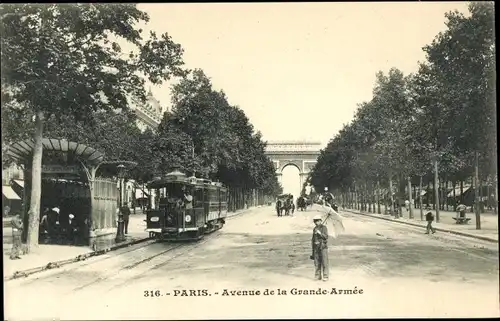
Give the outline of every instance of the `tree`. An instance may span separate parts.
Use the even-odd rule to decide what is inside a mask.
[[[128,109],[128,97],[136,97],[145,103],[144,75],[155,85],[170,77],[183,75],[182,48],[166,34],[159,37],[152,31],[147,42],[142,39],[141,31],[134,26],[139,21],[148,21],[148,15],[131,4],[78,4],[64,5],[56,4],[43,6],[27,4],[21,5],[2,5],[0,12],[2,67],[2,94],[7,102],[14,102],[35,119],[31,201],[29,212],[28,241],[28,251],[38,246],[38,228],[41,186],[42,139],[45,121],[54,117],[74,116],[78,122],[85,121],[94,112],[102,110]],[[117,39],[135,46],[136,52],[123,53]]]
[[[166,121],[165,126],[177,128],[190,137],[200,168],[197,172],[214,180],[219,180],[238,193],[238,199],[244,199],[246,193],[253,189],[265,189],[271,193],[275,193],[279,185],[276,178],[274,166],[265,154],[265,145],[259,132],[254,133],[254,129],[245,113],[238,107],[230,105],[224,91],[215,91],[209,78],[201,69],[195,69],[178,84],[173,86],[172,93],[173,113]]]
[[[431,44],[424,48],[429,64],[428,68],[434,80],[441,89],[441,96],[439,100],[446,110],[453,110],[453,114],[444,115],[449,123],[448,129],[452,133],[448,136],[453,138],[452,144],[459,151],[464,154],[470,153],[468,158],[474,160],[475,180],[476,228],[480,230],[479,196],[477,187],[479,180],[479,158],[487,159],[492,157],[491,148],[496,147],[496,138],[492,139],[496,130],[495,121],[495,104],[493,100],[494,86],[495,51],[494,22],[494,8],[492,2],[472,2],[469,6],[470,16],[466,17],[457,11],[446,14],[448,29],[438,35]]]
[[[131,159],[137,162],[139,164],[132,170],[131,175],[140,183],[144,183],[152,180],[155,175],[158,174],[158,158],[153,146],[154,146],[157,137],[155,132],[148,128],[137,136],[135,143],[132,149],[132,154]]]

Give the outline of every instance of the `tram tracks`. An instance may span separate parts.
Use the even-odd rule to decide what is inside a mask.
[[[43,281],[55,277],[66,276],[75,271],[84,267],[122,256],[132,252],[137,251],[156,243],[158,242],[154,239],[150,239],[144,243],[140,243],[140,246],[130,245],[124,249],[112,250],[113,255],[106,255],[109,251],[100,251],[92,253],[89,255],[82,255],[78,257],[50,264],[50,268],[44,267],[39,267],[24,271],[22,273],[25,278],[33,274],[41,272],[50,272],[38,278],[22,280],[23,285],[29,285],[35,282]],[[238,218],[249,210],[243,210],[226,217],[226,221]],[[12,277],[10,278],[4,278],[4,281],[19,279],[19,277]]]
[[[167,265],[180,256],[187,254],[192,251],[198,248],[208,242],[216,239],[222,235],[221,231],[218,230],[199,241],[195,243],[187,244],[182,244],[188,246],[186,251],[179,252],[172,255],[172,256],[165,259],[160,263],[156,264],[151,267],[132,276],[126,280],[115,285],[108,289],[107,292],[120,288],[129,284],[133,281],[141,278],[147,273],[151,271],[157,270]],[[184,246],[179,246],[175,248],[177,249]]]
[[[148,262],[164,254],[174,250],[182,246],[182,243],[168,248],[159,252],[155,254],[142,259],[133,263],[120,268],[117,270],[113,269],[108,273],[104,275],[99,277],[92,281],[79,286],[73,289],[72,291],[76,292],[80,291],[89,287],[103,282],[117,275],[123,271],[130,270],[140,265]]]
[[[201,240],[197,242],[182,243],[176,244],[168,243],[170,246],[166,249],[122,267],[117,270],[113,270],[108,273],[80,286],[73,288],[71,292],[78,292],[97,285],[102,284],[106,281],[109,281],[122,278],[124,273],[132,272],[131,276],[126,276],[125,280],[111,287],[107,291],[118,288],[130,283],[133,280],[139,279],[142,275],[153,269],[156,269],[166,265],[176,258],[189,252],[199,247],[209,241],[220,236],[220,230],[206,236]],[[135,268],[139,267],[144,264],[153,261],[153,267],[135,272]],[[162,256],[168,253],[174,252],[179,249],[182,249],[186,247],[186,251],[175,253],[167,258],[163,258]],[[157,264],[155,260],[160,260]]]
[[[51,270],[56,273],[51,273],[42,277],[39,277],[32,279],[27,280],[23,282],[24,285],[28,285],[37,282],[52,278],[56,276],[59,277],[63,276],[68,275],[76,270],[95,264],[103,262],[110,259],[113,259],[125,254],[141,250],[156,243],[154,240],[150,240],[150,241],[140,244],[140,246],[133,246],[124,250],[118,250],[121,252],[113,251],[113,255],[95,255],[88,258],[84,261],[80,261],[76,266],[74,265],[59,271]],[[63,267],[64,265],[60,266]]]

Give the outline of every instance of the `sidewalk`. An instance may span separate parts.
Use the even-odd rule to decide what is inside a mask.
[[[90,247],[86,246],[56,245],[40,244],[37,253],[32,253],[28,255],[22,255],[20,260],[10,260],[9,257],[12,245],[12,241],[10,236],[10,242],[3,244],[4,278],[9,278],[18,271],[25,271],[35,269],[40,271],[51,262],[67,261],[71,261],[79,256],[89,256],[94,252]],[[113,242],[112,249],[137,243],[144,240],[148,239],[149,235],[145,230],[146,226],[145,215],[131,214],[129,224],[129,233],[126,237],[126,241],[117,244]],[[5,236],[6,230],[4,227],[4,240],[9,238],[10,229]],[[97,249],[98,252],[106,249]]]
[[[97,252],[86,246],[50,245],[40,244],[38,252],[27,255],[23,255],[21,260],[10,260],[9,257],[12,245],[11,228],[3,228],[4,236],[3,252],[4,266],[4,281],[11,278],[17,272],[24,272],[29,274],[43,271],[49,263],[59,262],[59,265],[77,262],[76,258],[81,255],[86,257],[94,255],[98,252],[102,252],[145,241],[149,239],[149,233],[145,231],[146,227],[146,215],[138,212],[135,214],[131,214],[129,224],[129,231],[125,242],[115,243],[105,248],[97,248]],[[228,213],[228,218],[239,215],[254,209],[253,206],[248,208]]]
[[[476,230],[476,219],[474,213],[467,213],[467,218],[471,219],[468,224],[456,224],[452,217],[456,217],[456,213],[454,212],[440,210],[440,223],[433,222],[433,226],[438,231],[447,232],[455,234],[494,242],[498,242],[498,215],[491,213],[481,213],[481,230]],[[429,210],[424,210],[423,212],[424,218],[423,222],[420,218],[420,209],[413,209],[414,219],[409,219],[409,212],[403,209],[403,217],[396,219],[392,215],[379,214],[364,212],[354,209],[346,209],[341,210],[374,217],[382,219],[425,228],[427,224],[425,221],[425,215]],[[436,216],[435,210],[430,210]],[[384,209],[382,205],[381,209],[383,214]]]

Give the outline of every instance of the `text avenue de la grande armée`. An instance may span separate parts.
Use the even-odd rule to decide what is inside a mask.
[[[162,290],[158,289],[146,290],[143,291],[143,296],[152,298],[159,297],[165,297],[169,296],[178,297],[196,297],[219,296],[235,297],[244,296],[258,296],[293,295],[291,296],[300,295],[359,295],[364,294],[364,290],[356,286],[350,289],[332,288],[323,288],[319,287],[314,289],[300,289],[298,288],[282,289],[246,290],[239,290],[223,289],[219,291],[212,291],[205,289],[186,289],[182,290],[178,289],[172,290]]]

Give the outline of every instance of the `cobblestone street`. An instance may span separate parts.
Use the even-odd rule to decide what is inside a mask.
[[[497,244],[452,235],[424,235],[422,229],[346,213],[344,223],[347,233],[334,240],[330,239],[330,279],[327,283],[314,280],[313,262],[309,258],[313,211],[296,212],[294,216],[278,218],[271,207],[263,207],[229,219],[224,229],[197,243],[186,244],[160,243],[149,245],[140,245],[56,270],[35,275],[27,279],[6,282],[6,315],[8,319],[44,317],[117,319],[150,318],[156,319],[201,318],[240,318],[373,317],[390,317],[407,316],[446,317],[499,316]],[[42,310],[33,311],[23,308],[23,299],[38,295],[43,290],[45,294],[37,299]],[[246,290],[261,291],[261,295],[249,296],[224,295],[224,288],[229,291]],[[318,290],[325,289],[329,295],[297,295],[295,290]],[[332,289],[364,290],[361,294],[331,295]],[[263,295],[265,289],[273,290],[275,295]],[[81,310],[82,303],[88,308]]]

